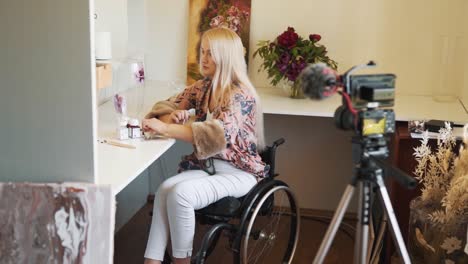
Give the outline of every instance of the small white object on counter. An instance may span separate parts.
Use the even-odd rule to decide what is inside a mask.
[[[456,139],[463,140],[464,136],[464,128],[462,127],[453,127],[452,129],[453,135]],[[423,137],[423,133],[418,133],[410,132],[411,138],[422,139]],[[428,138],[431,139],[437,139],[439,135],[439,133],[437,132],[428,132]]]
[[[129,138],[129,128],[127,126],[128,122],[125,120],[121,120],[119,123],[119,127],[117,129],[117,138],[120,140],[125,140]]]
[[[141,130],[138,119],[130,119],[129,124],[128,122],[128,127],[129,137],[134,139],[136,138],[140,138],[141,136]]]

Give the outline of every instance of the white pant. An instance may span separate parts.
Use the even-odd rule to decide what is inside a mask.
[[[145,258],[153,259],[162,261],[169,237],[170,233],[173,257],[178,258],[183,258],[190,257],[192,253],[193,240],[195,231],[195,215],[194,210],[203,208],[227,196],[238,197],[244,196],[257,182],[256,178],[251,174],[236,168],[227,162],[219,160],[214,160],[214,165],[216,169],[216,175],[210,175],[203,171],[199,170],[192,170],[183,172],[166,180],[161,184],[156,193],[155,197],[152,222],[145,254]]]

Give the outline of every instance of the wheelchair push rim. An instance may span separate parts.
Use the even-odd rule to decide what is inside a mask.
[[[243,264],[270,263],[278,263],[277,260],[272,262],[265,259],[273,252],[279,252],[283,251],[281,263],[291,263],[297,246],[300,226],[300,220],[299,209],[294,194],[287,185],[275,186],[264,194],[256,205],[248,223],[242,242],[240,252]]]

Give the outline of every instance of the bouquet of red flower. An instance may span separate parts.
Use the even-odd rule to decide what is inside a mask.
[[[328,57],[326,47],[317,43],[321,40],[321,36],[317,34],[310,34],[308,39],[304,39],[296,33],[294,27],[288,27],[288,29],[272,41],[259,41],[258,46],[260,47],[254,52],[253,56],[259,55],[263,60],[259,71],[266,70],[269,78],[271,78],[271,84],[275,86],[282,80],[288,80],[294,83],[302,70],[310,63],[315,63],[322,62],[336,70],[337,66],[336,62]]]

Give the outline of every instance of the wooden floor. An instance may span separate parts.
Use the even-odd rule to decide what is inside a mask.
[[[146,204],[115,236],[115,240],[114,263],[121,264],[136,263],[134,264],[143,263],[143,257],[148,236],[151,218],[149,215],[152,205]],[[301,226],[298,247],[294,258],[293,263],[302,264],[311,263],[316,253],[328,226],[328,223],[324,223],[305,217],[301,218]],[[340,229],[335,237],[334,242],[330,250],[325,263],[351,263],[353,256],[353,248],[354,242],[352,237]],[[207,264],[213,264],[220,263],[227,264],[232,263],[232,258],[229,250],[226,249],[226,241],[220,241],[213,255],[208,259]],[[204,227],[197,226],[196,236],[193,248],[197,248],[203,234]],[[270,261],[259,262],[262,263],[275,264]],[[349,234],[354,235],[352,230],[347,229]]]

